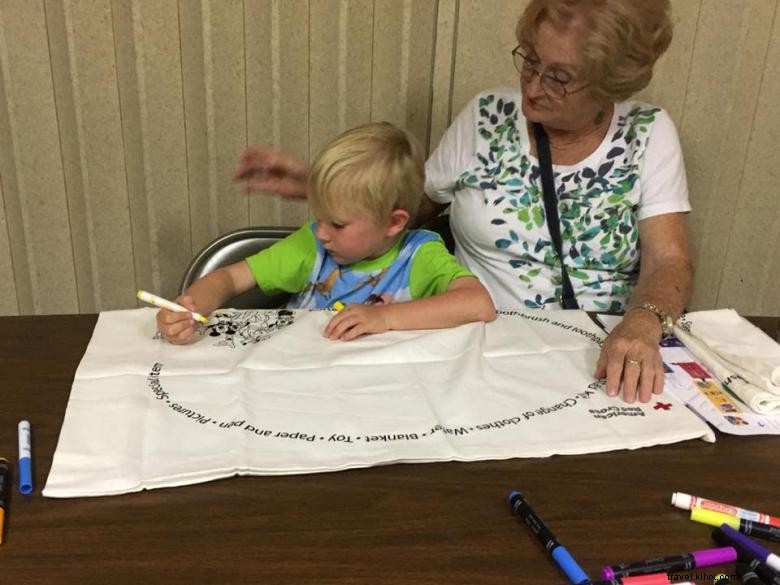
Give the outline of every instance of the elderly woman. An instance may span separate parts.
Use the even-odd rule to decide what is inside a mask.
[[[520,76],[520,86],[485,91],[474,98],[457,117],[426,164],[426,190],[433,212],[447,204],[458,258],[487,286],[498,308],[580,308],[591,311],[626,312],[605,344],[593,375],[606,379],[607,394],[617,396],[622,385],[624,400],[645,402],[663,389],[663,372],[658,345],[690,298],[692,276],[685,217],[690,208],[679,141],[672,121],[663,109],[628,99],[650,82],[654,63],[671,42],[669,0],[532,0],[517,24],[518,45],[511,53]],[[245,151],[236,176],[247,181],[248,190],[260,189],[290,196],[304,196],[306,166],[277,152],[255,147]]]

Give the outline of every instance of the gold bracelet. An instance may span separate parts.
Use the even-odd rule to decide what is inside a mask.
[[[667,337],[673,334],[674,322],[670,316],[662,309],[651,303],[643,303],[629,309],[629,311],[636,309],[643,309],[652,313],[659,319],[661,325],[663,337]]]

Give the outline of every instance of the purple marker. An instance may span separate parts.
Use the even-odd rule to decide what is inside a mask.
[[[761,580],[761,583],[765,585],[780,585],[780,573],[772,569],[739,543],[730,539],[720,528],[715,528],[712,532],[712,537],[715,542],[723,546],[733,545],[737,551],[738,562],[736,568],[739,575],[739,565],[744,564],[750,570],[755,572]]]
[[[735,530],[726,524],[723,524],[720,528],[723,533],[732,541],[738,544],[747,551],[763,562],[768,566],[776,571],[780,571],[780,557],[769,550],[758,544],[750,538]]]
[[[685,554],[656,558],[630,563],[625,563],[603,567],[601,574],[603,579],[608,580],[619,578],[659,573],[670,573],[690,570],[696,568],[712,566],[734,562],[737,558],[737,552],[733,546],[706,549]]]

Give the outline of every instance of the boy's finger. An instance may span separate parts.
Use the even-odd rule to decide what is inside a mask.
[[[189,330],[194,332],[196,329],[194,325],[194,321],[191,319],[184,319],[174,323],[165,325],[160,331],[167,337],[174,337],[179,335],[183,332]]]
[[[196,334],[196,330],[193,328],[189,328],[182,331],[177,337],[179,344],[186,344],[192,341]]]
[[[170,325],[193,320],[190,313],[173,311],[165,309],[161,309],[158,314],[158,323],[162,323],[164,325]]]
[[[330,338],[330,336],[336,326],[341,319],[343,315],[337,314],[332,317],[326,325],[324,332],[324,336]]]
[[[197,307],[192,297],[188,295],[184,295],[179,297],[176,302],[181,305],[188,309],[188,310],[193,312],[197,312]]]
[[[329,336],[330,339],[341,339],[344,334],[359,323],[359,320],[354,315],[343,315],[341,312],[337,317],[341,317],[334,327]]]
[[[357,323],[357,324],[346,330],[343,335],[338,338],[343,341],[350,341],[355,339],[365,334],[365,326],[361,323]]]
[[[193,326],[186,326],[182,328],[177,327],[175,331],[168,330],[167,335],[164,333],[165,338],[170,342],[176,344],[185,344],[193,339],[197,332],[197,328]]]

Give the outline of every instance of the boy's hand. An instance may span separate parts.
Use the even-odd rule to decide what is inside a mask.
[[[160,309],[156,316],[157,327],[164,339],[173,344],[186,344],[191,342],[195,339],[198,329],[198,325],[190,313],[173,311],[166,309]],[[194,312],[198,312],[193,300],[190,296],[181,296],[174,301]]]
[[[343,309],[332,318],[325,328],[324,335],[327,339],[347,341],[352,340],[360,336],[373,333],[383,333],[390,329],[388,314],[389,305],[370,305],[352,304]]]

